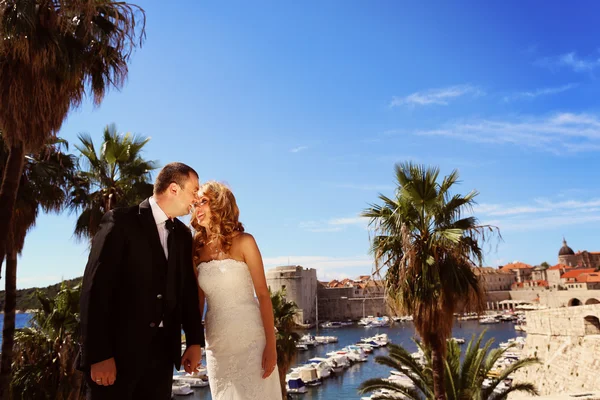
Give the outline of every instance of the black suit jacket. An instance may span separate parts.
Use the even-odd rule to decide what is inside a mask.
[[[182,326],[186,336],[187,346],[198,345],[204,346],[204,334],[198,300],[198,289],[192,261],[192,238],[189,229],[175,218],[175,236],[178,252],[176,269],[168,283],[175,285],[175,297],[167,315],[157,315],[158,303],[166,300],[166,286],[165,282],[167,263],[149,202],[145,200],[138,206],[113,210],[104,215],[99,230],[93,239],[91,250],[84,275],[80,303],[82,338],[82,349],[78,365],[80,369],[87,370],[92,364],[114,357],[119,371],[138,369],[148,358],[151,343],[157,329],[164,329],[168,337],[169,347],[168,351],[175,367],[179,369],[181,365],[181,332]],[[163,328],[158,327],[161,320],[165,322]]]

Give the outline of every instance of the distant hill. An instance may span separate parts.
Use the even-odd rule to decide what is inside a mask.
[[[61,287],[62,283],[57,283],[57,284],[42,288],[34,288],[22,289],[17,291],[16,309],[23,311],[30,309],[39,309],[39,303],[34,295],[35,291],[39,290],[51,298],[55,297]],[[80,284],[82,280],[82,276],[74,279],[64,281],[68,287],[72,288]],[[0,311],[4,311],[5,296],[5,292],[0,290]]]

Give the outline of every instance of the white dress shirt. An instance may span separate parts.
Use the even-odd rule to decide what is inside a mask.
[[[168,261],[168,248],[167,241],[169,233],[166,227],[166,222],[169,218],[157,203],[153,197],[149,197],[149,201],[154,219],[156,223],[157,228],[161,244],[163,248],[165,256]],[[159,327],[163,327],[163,321],[160,320]]]
[[[157,228],[161,244],[163,248],[165,256],[168,261],[168,249],[167,240],[169,233],[166,227],[166,222],[169,218],[157,203],[153,197],[149,197],[149,201],[154,219],[156,223]]]

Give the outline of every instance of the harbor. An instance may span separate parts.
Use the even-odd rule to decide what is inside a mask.
[[[336,337],[337,341],[316,345],[309,346],[305,349],[299,349],[292,371],[288,371],[288,377],[293,377],[291,372],[295,370],[300,375],[300,369],[311,360],[320,361],[329,359],[334,352],[338,352],[349,346],[353,346],[365,339],[383,335],[392,343],[401,345],[411,352],[417,352],[417,348],[411,339],[416,336],[412,322],[406,320],[402,322],[396,322],[389,326],[369,327],[355,323],[334,328],[323,328],[298,331],[302,336],[311,337]],[[304,385],[307,391],[303,394],[291,395],[295,398],[309,400],[360,399],[367,396],[358,394],[357,390],[361,383],[368,379],[379,377],[386,378],[391,375],[391,368],[375,363],[374,358],[378,355],[387,355],[386,346],[373,348],[372,353],[367,353],[366,362],[355,362],[338,373],[332,373],[319,384],[314,386]],[[452,337],[468,341],[473,335],[478,335],[485,330],[484,340],[495,338],[494,347],[499,347],[501,343],[506,343],[518,337],[523,337],[523,333],[515,330],[515,326],[512,322],[502,321],[492,324],[480,324],[478,320],[469,320],[461,321],[456,320]],[[175,395],[175,399],[207,400],[211,399],[210,388],[206,387],[191,388],[192,393],[186,396]]]

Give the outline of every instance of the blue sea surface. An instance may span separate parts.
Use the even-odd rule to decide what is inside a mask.
[[[341,375],[337,377],[332,376],[324,381],[322,385],[314,387],[308,387],[308,393],[294,398],[306,400],[325,400],[360,399],[357,389],[362,382],[368,379],[380,377],[385,378],[390,375],[390,368],[373,362],[375,355],[387,355],[387,350],[381,347],[370,354],[368,362],[355,364],[349,368]],[[301,364],[312,357],[323,356],[328,352],[340,349],[348,345],[358,342],[361,338],[373,336],[378,333],[387,333],[392,343],[400,344],[412,352],[416,351],[416,346],[411,339],[416,335],[412,322],[395,323],[392,327],[382,328],[366,328],[356,325],[335,329],[319,329],[318,335],[330,335],[338,337],[338,343],[318,346],[310,350],[298,353],[296,364]],[[462,337],[468,342],[472,335],[479,335],[483,330],[487,329],[484,342],[490,338],[495,338],[494,347],[521,334],[516,332],[512,323],[504,322],[492,325],[481,325],[475,320],[469,321],[457,321],[453,331],[453,337]],[[194,389],[194,394],[190,396],[177,396],[174,398],[201,400],[211,399],[210,387]],[[315,334],[314,328],[310,333]],[[307,333],[307,330],[300,333]]]
[[[25,327],[29,322],[32,316],[31,314],[24,313],[20,313],[15,315],[15,325],[17,329]],[[0,320],[0,332],[2,331],[4,324],[4,314],[2,314]],[[2,343],[2,338],[0,334],[0,347]]]

